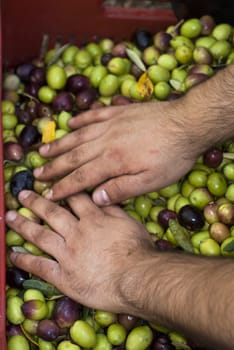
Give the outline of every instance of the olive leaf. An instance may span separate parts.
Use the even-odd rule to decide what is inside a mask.
[[[178,243],[180,247],[181,247],[187,252],[192,253],[194,252],[193,247],[190,240],[190,235],[188,231],[189,230],[187,230],[179,224],[177,220],[169,220],[169,227],[174,237]]]
[[[175,90],[180,92],[183,91],[183,83],[178,80],[172,79],[170,79],[169,82],[170,84]]]
[[[23,288],[28,289],[36,289],[42,292],[44,296],[48,297],[49,298],[56,296],[61,296],[62,294],[57,288],[50,284],[46,282],[40,280],[32,279],[28,279],[23,282]]]
[[[57,49],[55,53],[51,58],[47,64],[47,68],[48,67],[56,62],[67,48],[72,44],[68,43],[64,45]]]
[[[146,68],[143,62],[136,52],[134,50],[127,48],[126,47],[126,52],[131,61],[141,70],[144,72],[146,71]]]
[[[228,243],[223,247],[223,251],[230,252],[234,252],[234,240],[233,240]]]

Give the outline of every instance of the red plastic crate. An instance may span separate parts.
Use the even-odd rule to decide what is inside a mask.
[[[134,31],[138,29],[144,29],[155,33],[160,30],[164,29],[168,26],[177,22],[177,19],[172,9],[171,1],[155,1],[155,5],[152,9],[141,7],[141,2],[144,6],[145,1],[135,1],[134,4],[139,6],[135,7],[110,6],[110,1],[98,0],[87,0],[83,1],[73,0],[66,1],[48,0],[33,1],[29,0],[2,0],[0,5],[1,9],[0,23],[1,27],[0,48],[1,52],[0,57],[0,62],[3,69],[30,60],[38,55],[42,39],[44,33],[48,33],[50,38],[50,44],[53,45],[58,35],[62,35],[62,41],[65,43],[70,40],[71,36],[75,38],[76,45],[95,38],[111,37],[115,40],[129,39]],[[4,211],[4,195],[3,170],[1,166],[0,171],[0,276],[0,350],[6,350],[5,329],[5,234]],[[2,146],[0,149],[0,157],[2,163],[3,161]],[[0,122],[0,132],[2,132],[2,126]]]

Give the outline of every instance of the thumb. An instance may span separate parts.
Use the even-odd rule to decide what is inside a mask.
[[[93,193],[92,196],[93,201],[99,206],[105,206],[116,203],[119,203],[134,196],[140,195],[146,190],[144,186],[141,185],[143,184],[140,173],[137,175],[127,175],[114,178],[104,183],[96,188]]]

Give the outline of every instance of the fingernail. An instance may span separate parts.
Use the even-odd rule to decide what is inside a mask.
[[[18,254],[14,252],[13,252],[11,253],[10,254],[10,259],[12,263],[14,263]]]
[[[34,171],[33,172],[35,177],[36,177],[40,176],[43,172],[44,169],[42,165],[41,167],[34,169]]]
[[[19,200],[23,200],[27,198],[30,194],[31,192],[27,190],[24,190],[20,192],[18,198],[19,196]]]
[[[17,215],[16,211],[11,210],[7,212],[5,216],[6,221],[8,222],[12,222],[16,219]]]
[[[106,191],[104,190],[98,190],[100,191],[95,191],[93,194],[93,200],[96,204],[101,206],[104,205],[109,205],[111,203],[110,200],[110,199]]]
[[[39,150],[41,152],[39,153],[46,154],[47,153],[50,147],[50,145],[49,144],[45,144],[41,146]]]
[[[44,197],[47,199],[51,199],[53,195],[53,191],[50,189],[51,190],[47,190],[49,191],[45,193]]]

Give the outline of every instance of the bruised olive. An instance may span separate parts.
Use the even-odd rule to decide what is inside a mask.
[[[19,143],[25,148],[29,147],[38,142],[40,138],[40,135],[35,125],[26,125],[21,132],[18,139]]]
[[[33,174],[31,170],[24,170],[17,172],[12,178],[10,184],[10,190],[12,195],[16,197],[18,196],[19,192],[25,189],[32,190],[33,190],[33,185],[34,179]]]
[[[199,231],[204,226],[205,222],[204,217],[202,213],[199,209],[192,205],[188,204],[189,205],[186,205],[180,209],[177,215],[179,223],[186,228],[193,231]]]

